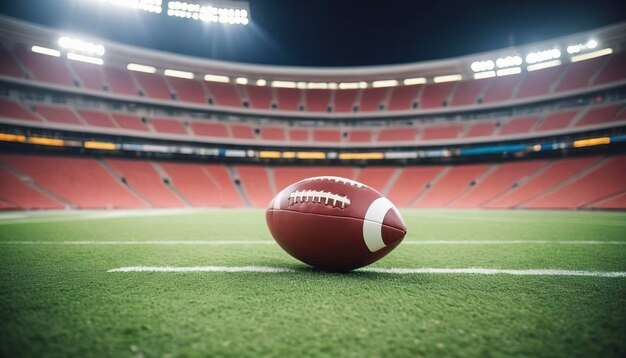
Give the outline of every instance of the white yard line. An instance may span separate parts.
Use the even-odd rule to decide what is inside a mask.
[[[619,278],[626,277],[626,272],[614,272],[592,271],[572,270],[550,269],[528,269],[524,270],[502,269],[470,268],[363,268],[353,271],[356,272],[394,274],[399,274],[403,275],[412,274],[459,274],[482,275],[505,275],[528,276],[578,276],[612,278]],[[126,267],[116,268],[106,271],[110,273],[129,272],[213,272],[226,273],[241,272],[264,273],[296,273],[303,271],[293,269],[276,267],[254,266],[232,267],[214,266],[177,267],[165,266],[161,267],[139,266]]]
[[[110,240],[98,241],[94,240],[84,241],[0,241],[0,245],[102,245],[270,245],[275,244],[275,241],[269,240],[148,240],[144,241],[138,240]],[[400,245],[526,245],[532,245],[534,244],[543,245],[626,245],[626,241],[586,241],[564,240],[406,240]]]

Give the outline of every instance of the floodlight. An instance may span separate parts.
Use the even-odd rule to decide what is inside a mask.
[[[377,81],[373,81],[372,83],[372,87],[375,88],[380,88],[397,86],[400,83],[396,80],[379,80]]]
[[[488,71],[484,72],[476,73],[473,75],[474,79],[482,79],[491,78],[496,76],[496,72],[494,71]]]
[[[554,48],[554,49],[547,50],[534,52],[529,53],[526,57],[526,61],[528,64],[532,64],[541,62],[548,61],[560,58],[562,52],[558,49]]]
[[[131,71],[141,72],[148,73],[154,73],[156,72],[156,68],[152,66],[142,65],[140,64],[130,63],[127,65],[127,69]]]
[[[37,53],[55,57],[59,57],[61,53],[57,50],[44,47],[35,45],[31,47],[31,51]]]
[[[462,80],[462,75],[460,74],[452,74],[450,75],[437,76],[432,80],[436,83],[440,83],[449,82],[458,81]]]
[[[271,86],[277,88],[296,88],[297,85],[296,82],[291,81],[287,81],[277,80],[278,81],[273,81],[271,82]]]
[[[220,75],[207,74],[204,76],[204,80],[206,81],[213,82],[228,83],[230,82],[230,78],[226,76]]]
[[[359,87],[359,83],[357,82],[345,82],[339,84],[339,89],[358,89]]]
[[[496,74],[501,77],[504,76],[512,75],[521,73],[521,67],[512,67],[510,68],[509,68],[497,70]]]
[[[64,36],[59,38],[58,42],[61,47],[72,51],[82,53],[88,55],[92,55],[103,56],[105,52],[104,46],[90,42],[75,38]]]
[[[267,85],[267,81],[263,79],[259,79],[256,81],[256,85],[259,86],[265,86]]]
[[[246,85],[248,84],[248,79],[243,77],[239,77],[235,79],[235,81],[237,84]]]
[[[543,62],[527,66],[527,71],[533,71],[548,68],[557,66],[561,65],[561,61],[559,60],[553,60],[551,61]]]
[[[167,15],[177,17],[202,21],[211,23],[232,24],[247,25],[249,21],[248,3],[244,1],[239,1],[219,2],[211,4],[203,5],[192,3],[176,1],[169,1]]]
[[[191,72],[175,70],[167,69],[164,71],[164,75],[167,76],[179,78],[188,79],[193,79],[195,75]]]
[[[74,53],[68,53],[67,56],[68,59],[78,61],[99,65],[103,65],[103,60],[100,58],[93,57]]]
[[[517,66],[521,65],[523,61],[521,57],[516,55],[514,56],[510,56],[498,58],[496,61],[496,66],[499,68],[503,68]]]
[[[603,56],[608,55],[613,53],[613,49],[611,48],[606,48],[604,49],[598,50],[596,51],[578,55],[574,56],[572,56],[571,60],[572,62],[576,62],[586,60]]]
[[[403,84],[406,85],[412,85],[425,84],[426,82],[426,78],[422,77],[418,77],[420,78],[408,78],[403,80]]]
[[[484,61],[475,61],[470,65],[471,69],[475,72],[479,72],[493,70],[495,66],[493,61],[491,60],[488,60]]]

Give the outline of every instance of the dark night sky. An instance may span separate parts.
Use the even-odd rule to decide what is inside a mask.
[[[0,13],[63,30],[75,35],[83,33],[125,43],[183,54],[222,60],[253,63],[301,66],[357,66],[402,63],[439,59],[538,41],[626,21],[624,1],[602,0],[566,0],[556,1],[526,0],[479,1],[457,0],[422,1],[416,0],[397,1],[309,0],[251,0],[250,4],[253,26],[235,26],[209,25],[198,22],[140,12],[135,13],[106,6],[107,11],[96,11],[92,6],[94,0],[21,0],[0,2]]]

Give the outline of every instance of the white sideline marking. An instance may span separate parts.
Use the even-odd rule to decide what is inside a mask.
[[[357,272],[363,272],[393,274],[460,274],[483,275],[496,275],[500,274],[505,275],[528,276],[577,276],[600,277],[613,278],[626,277],[626,272],[612,272],[592,271],[549,269],[529,269],[523,270],[501,269],[469,268],[363,268],[354,271]],[[294,269],[274,267],[254,266],[235,267],[213,266],[179,267],[166,266],[162,267],[137,266],[110,269],[106,271],[111,273],[116,272],[243,272],[266,273],[295,273],[300,271]]]
[[[272,245],[277,243],[272,240],[152,240],[140,241],[136,240],[102,241],[97,241],[93,240],[87,241],[82,240],[80,241],[0,241],[0,245],[105,245]],[[400,245],[506,245],[510,244],[519,245],[527,244],[556,245],[626,245],[626,241],[573,241],[557,240],[553,241],[545,240],[418,240],[405,240]]]
[[[107,272],[244,272],[267,273],[296,272],[292,269],[271,267],[254,266],[234,267],[212,266],[186,267],[148,267],[137,266],[133,267],[125,267],[108,270]]]

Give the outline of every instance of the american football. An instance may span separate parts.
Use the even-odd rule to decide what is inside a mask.
[[[390,201],[377,191],[362,183],[346,178],[330,176],[319,176],[305,179],[289,186],[283,190],[271,201],[266,213],[267,224],[274,238],[283,249],[299,260],[312,266],[326,270],[341,271],[350,270],[368,265],[382,258],[398,246],[407,233],[406,226],[398,210]]]

